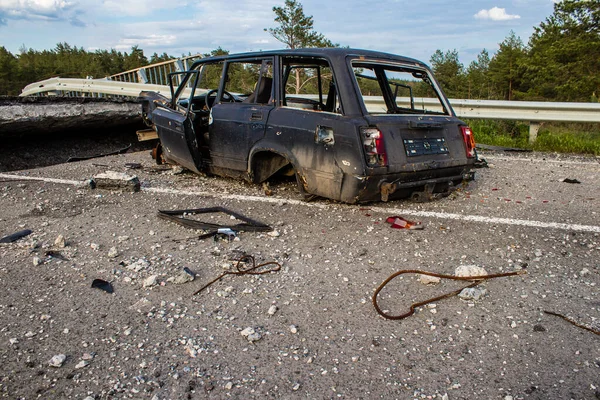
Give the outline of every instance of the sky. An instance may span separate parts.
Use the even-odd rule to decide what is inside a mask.
[[[22,47],[38,50],[50,50],[63,42],[92,51],[100,49],[113,49],[129,52],[134,45],[139,46],[148,58],[154,53],[176,56],[209,52],[220,47],[233,53],[277,49],[285,47],[263,29],[275,27],[273,7],[285,5],[283,0],[0,0],[0,45],[16,55]],[[492,54],[496,52],[499,45],[513,30],[526,44],[534,29],[553,12],[554,0],[471,0],[453,1],[431,0],[299,0],[303,7],[305,15],[313,17],[314,29],[333,42],[344,46],[382,51],[412,57],[429,63],[432,55],[437,49],[444,51],[457,49],[461,62],[467,66],[484,48]]]

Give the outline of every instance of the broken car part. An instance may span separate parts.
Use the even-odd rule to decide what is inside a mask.
[[[387,223],[391,224],[391,228],[398,229],[421,230],[424,228],[421,222],[416,222],[410,221],[402,217],[398,216],[391,216],[386,219]]]
[[[261,275],[273,272],[278,272],[281,268],[281,264],[277,262],[273,261],[267,262],[257,265],[254,257],[250,255],[245,255],[238,259],[235,267],[236,271],[227,271],[222,274],[192,294],[195,295],[201,292],[210,286],[224,277],[228,275]],[[244,268],[240,265],[248,261],[251,262],[251,266],[247,268]],[[274,267],[267,269],[260,269],[270,265],[274,265]]]
[[[464,289],[473,287],[484,281],[495,278],[512,276],[526,274],[526,270],[521,270],[512,272],[479,276],[472,276],[462,277],[451,275],[440,274],[431,272],[416,270],[402,270],[393,274],[384,281],[376,290],[372,298],[372,302],[377,312],[386,319],[397,320],[406,318],[414,314],[415,308],[447,298],[457,295]],[[454,291],[423,301],[411,304],[409,312],[395,316],[385,313],[379,306],[377,300],[377,296],[386,285],[398,276],[404,274],[417,274],[426,275],[443,279],[466,281],[474,281],[473,283]]]
[[[0,243],[11,243],[16,241],[31,234],[33,232],[32,231],[28,229],[24,229],[26,230],[19,231],[12,234],[6,236],[0,239]]]
[[[272,227],[251,219],[240,214],[223,207],[211,207],[204,208],[181,210],[158,210],[158,217],[192,229],[210,230],[206,237],[214,236],[217,233],[225,233],[229,231],[218,232],[222,229],[228,229],[232,231],[264,232],[271,231]],[[244,222],[231,225],[224,225],[200,221],[183,217],[183,215],[192,214],[197,214],[218,213],[218,212],[226,214]]]

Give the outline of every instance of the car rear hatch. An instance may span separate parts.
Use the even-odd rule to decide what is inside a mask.
[[[466,125],[454,117],[434,116],[401,116],[392,115],[388,116],[369,116],[365,119],[370,123],[367,129],[362,128],[363,143],[367,144],[365,148],[365,155],[368,166],[375,168],[375,173],[392,174],[406,172],[429,171],[446,168],[461,167],[474,163],[473,152],[469,153],[469,149],[465,140],[464,132]],[[384,157],[374,160],[369,149],[368,132],[378,134],[374,132],[379,130],[380,134],[377,152],[384,152]]]

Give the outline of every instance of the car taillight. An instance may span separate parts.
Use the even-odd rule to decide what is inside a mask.
[[[387,165],[387,160],[382,132],[375,128],[366,128],[362,127],[361,131],[367,164],[370,166],[383,166]]]
[[[461,126],[462,134],[466,149],[466,153],[468,158],[472,158],[476,156],[475,147],[475,142],[473,134],[471,128],[467,126]]]

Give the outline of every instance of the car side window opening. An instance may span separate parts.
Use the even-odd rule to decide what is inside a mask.
[[[323,59],[316,59],[311,57],[301,58],[283,58],[284,106],[314,111],[321,111],[337,113],[341,113],[341,107],[332,70],[328,62]]]
[[[224,91],[221,97],[221,101],[224,104],[231,102],[230,97],[234,98],[238,101],[245,103],[256,104],[268,104],[273,102],[273,64],[271,60],[259,60],[249,60],[228,62],[226,71]]]
[[[442,97],[434,85],[429,73],[425,69],[396,65],[390,65],[379,63],[354,61],[352,65],[353,72],[362,97],[363,102],[367,111],[372,114],[426,114],[449,115],[448,111],[441,99]]]
[[[223,66],[223,61],[219,62],[202,64],[200,67],[200,75],[198,80],[196,84],[196,93],[198,94],[212,90],[218,88],[220,83]]]

